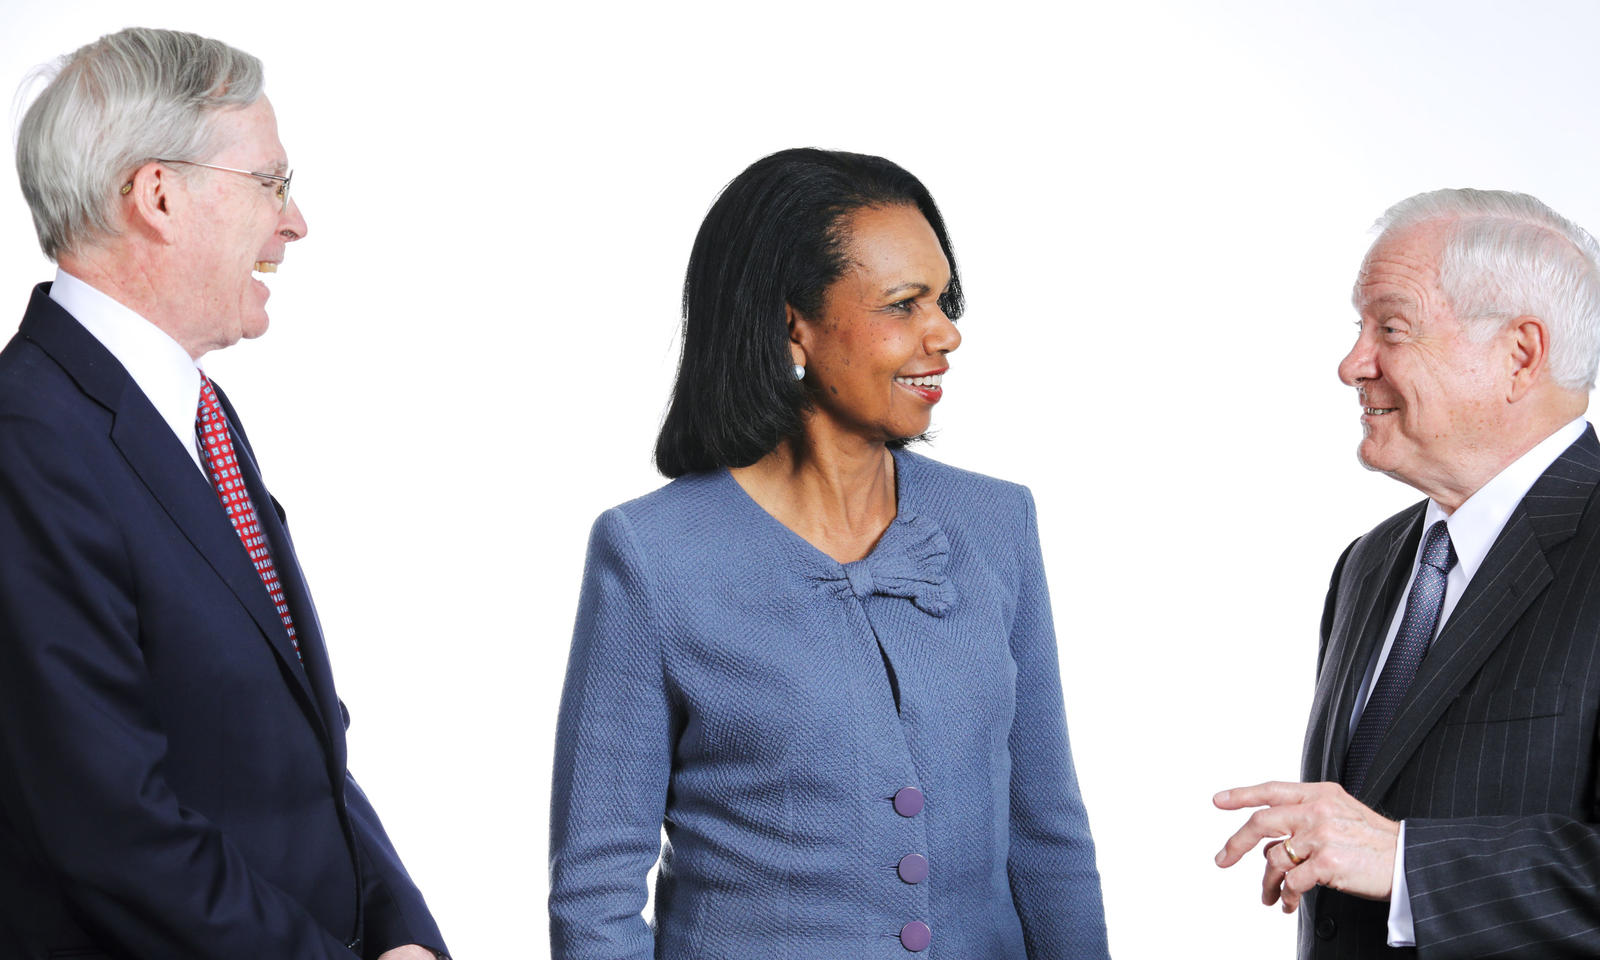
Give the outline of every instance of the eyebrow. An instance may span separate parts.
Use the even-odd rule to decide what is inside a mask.
[[[909,281],[890,287],[883,291],[882,296],[886,298],[901,298],[908,293],[917,296],[925,296],[934,289],[927,284],[919,281]],[[942,297],[950,292],[954,282],[953,277],[937,295]]]
[[[1372,300],[1365,302],[1364,306],[1368,308],[1379,307],[1416,307],[1418,302],[1413,298],[1399,293],[1389,293]]]
[[[906,282],[890,287],[883,292],[883,297],[898,297],[906,293],[913,293],[918,296],[926,294],[931,291],[931,287],[924,283],[918,282]]]

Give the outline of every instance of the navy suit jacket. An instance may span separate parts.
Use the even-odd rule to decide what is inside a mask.
[[[1416,950],[1386,948],[1387,902],[1363,900],[1319,886],[1301,902],[1300,955],[1304,960],[1334,960],[1411,955],[1439,960],[1600,956],[1600,578],[1600,443],[1590,428],[1545,471],[1515,510],[1433,643],[1373,759],[1359,800],[1391,818],[1406,820],[1405,869],[1416,933]],[[1324,611],[1318,682],[1302,763],[1305,780],[1338,781],[1343,771],[1354,698],[1403,594],[1422,532],[1425,503],[1393,516],[1351,545],[1336,567]]]
[[[345,709],[337,699],[315,610],[278,505],[266,491],[237,418],[224,396],[243,471],[287,595],[305,662],[298,662],[279,617],[208,481],[126,371],[96,339],[48,297],[45,283],[36,288],[19,331],[0,355],[0,955],[10,958],[80,957],[353,960],[408,942],[444,949],[440,934],[366,798],[346,772]]]

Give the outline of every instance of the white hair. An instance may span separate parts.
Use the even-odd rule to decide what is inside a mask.
[[[17,134],[16,153],[19,177],[44,254],[53,260],[87,241],[116,235],[114,206],[119,190],[137,168],[154,158],[204,159],[211,154],[212,115],[221,108],[248,106],[261,96],[263,78],[260,60],[220,42],[184,32],[130,27],[97,40],[37,71],[34,78],[49,80],[24,116]]]
[[[1446,231],[1439,271],[1439,284],[1453,311],[1472,337],[1486,339],[1516,317],[1535,316],[1545,321],[1549,334],[1548,372],[1555,385],[1572,390],[1593,388],[1600,359],[1600,246],[1589,233],[1533,197],[1522,193],[1468,189],[1444,189],[1416,195],[1393,205],[1375,224],[1380,239],[1424,223],[1442,223]]]

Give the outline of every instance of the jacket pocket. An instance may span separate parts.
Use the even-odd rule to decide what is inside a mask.
[[[1492,723],[1555,716],[1561,714],[1568,696],[1569,682],[1553,681],[1535,685],[1491,690],[1463,696],[1453,703],[1446,715],[1446,724]]]

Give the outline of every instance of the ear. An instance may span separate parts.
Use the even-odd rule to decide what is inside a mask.
[[[178,180],[169,169],[153,160],[138,168],[119,190],[123,216],[128,228],[164,243],[171,242],[175,231],[174,212],[181,204],[182,189]]]
[[[814,334],[812,324],[797,310],[792,305],[786,304],[786,321],[789,333],[792,361],[795,365],[806,366],[806,345]]]
[[[1509,343],[1510,380],[1507,393],[1507,400],[1514,403],[1528,394],[1534,387],[1543,382],[1549,347],[1548,330],[1543,320],[1533,316],[1523,316],[1514,320],[1507,328]]]

